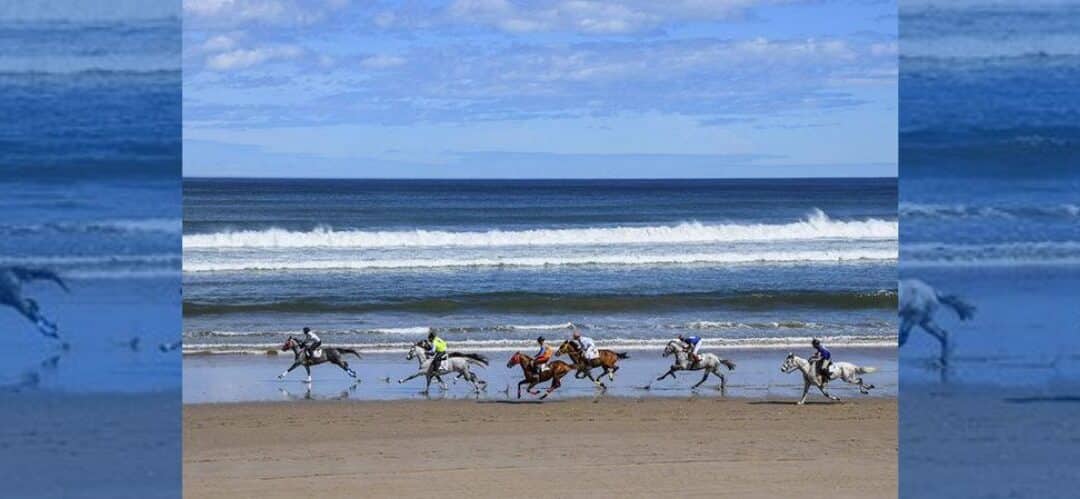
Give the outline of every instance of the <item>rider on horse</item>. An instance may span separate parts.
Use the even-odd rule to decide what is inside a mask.
[[[428,338],[429,345],[433,356],[428,370],[429,374],[433,374],[437,373],[442,361],[447,358],[447,344],[442,338],[438,337],[436,333],[433,331],[429,333]]]
[[[537,339],[537,343],[539,344],[539,350],[537,354],[534,358],[532,364],[533,371],[539,376],[542,371],[543,367],[552,357],[554,353],[553,349],[545,344],[546,339],[542,336]]]
[[[305,354],[309,358],[313,358],[315,350],[322,345],[321,339],[308,327],[304,327],[302,331],[304,336],[304,340],[302,344]]]
[[[824,380],[829,380],[830,375],[829,368],[832,363],[831,360],[831,354],[828,350],[824,348],[820,340],[815,337],[812,341],[812,346],[815,350],[815,353],[810,357],[809,361],[815,365],[818,375]]]
[[[685,345],[684,349],[689,355],[690,365],[693,366],[698,362],[700,358],[698,354],[701,343],[701,338],[697,336],[693,336],[685,337],[680,334],[677,339],[681,341]]]
[[[599,357],[599,352],[596,347],[594,341],[590,338],[582,335],[580,331],[575,327],[572,337],[572,341],[577,344],[578,347],[584,356],[587,363]]]

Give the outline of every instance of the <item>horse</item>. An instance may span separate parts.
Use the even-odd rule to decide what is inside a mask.
[[[916,325],[937,339],[941,345],[940,360],[942,366],[948,367],[948,358],[952,348],[949,342],[948,332],[939,326],[933,321],[933,317],[940,305],[945,305],[953,309],[962,321],[970,320],[974,315],[976,307],[955,295],[944,295],[923,281],[916,279],[904,279],[899,282],[899,316],[901,320],[899,335],[899,345],[903,346],[906,342],[911,329]]]
[[[551,379],[551,385],[540,398],[541,400],[546,398],[550,393],[561,386],[561,378],[574,368],[563,361],[556,360],[550,361],[546,364],[546,368],[537,375],[533,370],[531,366],[533,359],[524,353],[519,352],[515,352],[508,361],[507,368],[511,368],[515,365],[520,365],[522,369],[525,379],[518,383],[517,399],[521,399],[521,391],[522,385],[528,384],[527,391],[531,394],[535,395],[540,392],[532,390],[537,384]]]
[[[608,375],[610,381],[614,382],[614,373],[620,368],[617,364],[618,360],[630,358],[627,353],[619,353],[606,349],[598,350],[599,356],[594,359],[588,360],[576,342],[565,340],[556,351],[556,357],[568,353],[577,370],[575,377],[579,379],[586,377],[602,388],[606,386],[591,375],[592,369],[599,367],[605,370],[600,376]]]
[[[729,360],[720,358],[712,353],[700,353],[698,362],[688,366],[688,355],[684,348],[679,340],[672,340],[667,343],[662,357],[676,355],[676,362],[670,366],[669,370],[655,380],[660,381],[669,376],[676,378],[675,372],[682,370],[694,371],[701,370],[705,371],[701,380],[692,386],[694,390],[708,379],[710,373],[720,378],[720,391],[726,390],[726,378],[719,368],[722,364],[729,370],[735,370],[735,363]],[[649,388],[651,384],[644,388]]]
[[[474,392],[478,393],[482,390],[486,389],[487,383],[479,378],[476,374],[471,372],[470,365],[476,365],[482,367],[488,367],[488,359],[482,355],[471,353],[466,354],[453,352],[440,363],[438,372],[434,373],[429,372],[429,368],[433,359],[429,358],[422,341],[413,345],[406,356],[406,360],[417,359],[419,369],[417,373],[399,380],[399,384],[423,375],[427,376],[425,389],[421,393],[428,393],[432,378],[436,378],[444,391],[448,389],[441,376],[446,374],[457,373],[459,378],[463,378],[472,384]]]
[[[345,354],[354,354],[358,359],[362,358],[357,351],[349,348],[331,347],[320,347],[316,352],[321,354],[314,357],[308,356],[301,346],[301,340],[290,335],[282,346],[280,351],[292,350],[294,354],[294,362],[290,367],[279,375],[277,379],[282,379],[290,372],[298,366],[303,366],[307,374],[306,382],[312,382],[310,367],[328,362],[332,363],[340,367],[352,378],[357,378],[356,372],[350,368],[344,358]]]
[[[811,385],[816,386],[827,398],[839,402],[839,398],[827,392],[825,388],[830,380],[838,378],[848,383],[857,385],[861,394],[868,394],[870,389],[875,389],[874,385],[864,383],[860,375],[876,372],[877,368],[873,367],[862,367],[846,362],[834,362],[829,367],[830,379],[822,379],[810,361],[797,356],[793,353],[789,353],[780,369],[785,374],[797,369],[802,372],[804,380],[804,387],[802,396],[797,405],[804,404]]]
[[[45,280],[54,282],[66,292],[71,292],[66,283],[53,271],[45,269],[17,266],[0,267],[0,304],[12,307],[29,320],[35,324],[41,334],[50,338],[59,339],[58,326],[41,313],[39,305],[34,299],[23,297],[22,292],[22,284],[38,280]]]

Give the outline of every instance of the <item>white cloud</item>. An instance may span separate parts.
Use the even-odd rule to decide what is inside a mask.
[[[361,60],[361,66],[371,69],[385,69],[403,65],[407,62],[405,58],[391,55],[380,54],[367,57]]]
[[[445,14],[452,23],[488,25],[507,32],[567,31],[593,34],[613,34],[628,33],[651,29],[672,22],[691,20],[722,20],[737,17],[756,6],[779,3],[791,3],[780,0],[630,0],[619,2],[595,0],[558,0],[550,2],[511,2],[507,0],[455,0],[446,10]]]
[[[283,45],[279,46],[246,49],[238,49],[220,53],[209,57],[206,62],[209,68],[218,71],[227,71],[251,67],[271,61],[295,59],[303,55],[304,51],[296,46]]]
[[[309,25],[327,18],[333,13],[348,7],[348,0],[313,0],[309,1],[297,0],[183,0],[183,10],[188,19],[200,23],[215,25],[238,25],[246,23],[262,23],[288,25]]]
[[[202,50],[209,52],[217,52],[226,51],[234,48],[236,44],[235,39],[227,35],[216,35],[206,40],[202,45]]]

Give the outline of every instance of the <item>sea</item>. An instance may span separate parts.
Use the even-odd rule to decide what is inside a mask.
[[[977,307],[973,320],[961,321],[946,308],[936,319],[956,345],[948,369],[936,364],[937,343],[917,329],[900,352],[900,497],[1050,497],[1071,495],[1078,485],[1075,444],[1075,405],[1080,396],[1080,309],[1076,298],[1080,283],[1080,92],[1080,37],[1075,29],[1080,11],[1074,1],[995,2],[966,0],[958,2],[909,2],[900,5],[900,275],[926,281],[942,292],[962,297]]]
[[[24,283],[22,294],[38,302],[42,313],[58,324],[62,342],[43,337],[31,322],[6,305],[0,308],[0,332],[7,354],[0,366],[0,408],[5,414],[5,431],[0,437],[0,467],[19,480],[9,480],[4,493],[16,497],[180,497],[180,414],[181,358],[179,350],[159,347],[179,342],[181,263],[180,28],[179,7],[163,2],[126,3],[80,2],[77,10],[52,2],[21,2],[0,8],[0,221],[0,265],[51,269],[67,283],[70,293],[48,280]]]
[[[311,180],[185,179],[184,184],[184,353],[266,353],[306,326],[314,329],[327,344],[399,351],[435,330],[457,350],[532,349],[538,336],[562,340],[576,327],[606,348],[655,349],[678,334],[702,336],[709,347],[807,347],[813,336],[837,347],[895,344],[897,230],[896,179],[748,180]]]

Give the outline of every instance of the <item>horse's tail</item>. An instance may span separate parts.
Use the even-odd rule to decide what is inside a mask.
[[[354,349],[350,348],[338,348],[338,352],[339,351],[343,353],[350,353],[354,355],[359,359],[361,359],[362,358],[358,352]]]
[[[734,362],[727,359],[719,358],[719,362],[725,366],[729,370],[734,370],[736,366]]]
[[[616,352],[615,354],[618,359],[627,359],[629,358],[629,354],[625,352]]]
[[[976,309],[975,306],[955,295],[945,295],[937,294],[938,301],[952,308],[961,320],[968,320],[972,318]]]
[[[464,358],[467,362],[485,367],[487,367],[489,362],[487,358],[481,354],[473,353],[462,353],[457,356]]]
[[[856,370],[856,374],[867,374],[875,372],[879,369],[875,367],[857,367]]]

